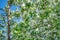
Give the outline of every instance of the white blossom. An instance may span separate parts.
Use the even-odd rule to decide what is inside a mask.
[[[48,28],[49,27],[52,25],[48,24]]]
[[[25,5],[25,3],[22,3],[23,8]]]
[[[28,0],[26,1],[30,2],[32,1]]]
[[[37,29],[36,27],[36,31],[39,31],[38,27]]]
[[[48,20],[47,19],[43,19],[43,22],[47,22]]]

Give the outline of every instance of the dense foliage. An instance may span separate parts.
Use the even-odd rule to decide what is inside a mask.
[[[14,0],[11,6],[12,6],[12,5],[19,6],[20,8],[16,8],[16,11],[11,11],[10,18],[9,19],[10,19],[10,27],[11,27],[11,40],[60,40],[60,11],[59,11],[60,10],[60,0]],[[7,27],[6,15],[5,15],[5,18],[4,17],[0,17],[1,20],[3,20],[4,22],[3,24],[5,24],[6,26],[0,24],[0,29],[2,27],[6,29]],[[2,40],[3,38],[7,38],[7,34],[6,35],[3,35],[3,30],[0,30],[0,40]],[[7,12],[8,10],[7,10],[8,4],[5,10]],[[4,31],[4,32],[7,32],[7,31]],[[12,1],[11,1],[12,2]],[[4,15],[3,16],[4,16]],[[5,19],[5,20],[4,19]],[[6,22],[5,21],[6,21]]]

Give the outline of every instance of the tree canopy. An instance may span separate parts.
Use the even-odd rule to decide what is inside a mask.
[[[60,0],[8,0],[8,4],[7,5],[3,10],[6,14],[7,15],[1,14],[0,15],[1,15],[0,18],[0,23],[1,21],[0,26],[1,30],[0,31],[0,40],[5,40],[6,39],[7,40],[8,39],[8,35],[9,33],[10,40],[60,40]],[[9,9],[12,7],[10,6],[14,6],[12,5],[17,6],[16,11]],[[4,28],[7,30],[2,30]],[[3,33],[8,33],[6,35]],[[9,29],[8,27],[9,25],[10,27]],[[10,33],[8,30],[10,29]],[[1,8],[0,10],[2,10]]]

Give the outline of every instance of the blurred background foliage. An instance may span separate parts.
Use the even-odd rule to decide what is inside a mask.
[[[18,7],[16,7],[16,11],[15,9],[13,10],[11,10],[10,19],[9,17],[10,21],[10,25],[11,29],[10,28],[11,32],[11,36],[10,34],[11,40],[60,40],[60,0],[11,0],[10,2],[12,7],[13,5]],[[1,15],[0,18],[0,29],[1,27],[0,32],[0,40],[4,40],[7,39],[7,16],[6,18],[7,15],[1,14],[0,15]],[[8,4],[5,8],[5,10],[6,14],[7,14],[7,13],[8,9],[7,11],[8,6]]]

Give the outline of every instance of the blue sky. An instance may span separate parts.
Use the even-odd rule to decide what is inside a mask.
[[[4,8],[7,4],[8,0],[0,0],[0,8]],[[20,7],[18,6],[11,5],[13,6],[10,7],[11,11],[16,11],[16,9],[17,7],[20,11]],[[4,11],[0,10],[0,14],[5,15],[6,13]]]
[[[4,8],[7,4],[7,1],[9,0],[0,0],[0,8]],[[13,4],[10,9],[12,10],[10,11],[16,11],[16,8],[18,7],[19,11],[20,9],[20,7],[18,6],[14,6]],[[1,10],[0,10],[0,14],[5,15],[7,14],[3,11]],[[18,20],[19,20],[19,19],[18,18]]]
[[[4,8],[7,4],[7,0],[0,0],[0,8]]]
[[[0,0],[0,8],[4,8],[7,4],[7,0]],[[1,10],[0,9],[0,14],[3,14],[1,13],[5,14],[5,12]]]
[[[7,1],[9,0],[0,0],[0,8],[3,8],[7,5]],[[17,6],[12,5],[10,9],[13,11],[14,10],[15,12],[17,7],[19,8],[19,6]],[[4,11],[0,10],[0,13]]]
[[[0,8],[4,8],[7,4],[8,0],[0,0]],[[13,6],[10,7],[11,11],[16,11],[16,9],[17,7],[20,11],[20,7],[18,6],[11,5]],[[0,10],[0,14],[5,15],[7,14],[4,12],[5,11]],[[18,21],[19,20],[20,22],[22,19],[23,18],[19,18],[18,20],[17,19],[14,21]]]
[[[7,1],[9,0],[0,0],[0,8],[3,8],[7,5]],[[13,5],[10,7],[11,11],[16,11],[16,9],[17,7],[20,11],[20,6],[15,6]],[[7,14],[3,11],[1,10],[0,10],[0,14],[5,15]]]
[[[7,1],[9,0],[0,0],[0,8],[4,8],[7,4]],[[20,7],[18,6],[14,6],[13,4],[10,9],[12,10],[10,11],[16,11],[16,8],[18,7],[19,11],[20,9]],[[18,23],[22,21],[22,18],[20,16],[19,19],[14,18],[16,19],[14,21]],[[1,10],[0,10],[0,14],[5,15],[7,14],[3,11]],[[7,30],[5,28],[1,28],[0,26],[0,30]],[[0,21],[0,24],[4,25],[2,21]],[[4,36],[6,33],[4,34],[3,32]],[[1,19],[1,18],[0,17],[0,19]],[[6,26],[6,25],[5,24],[5,26]]]

